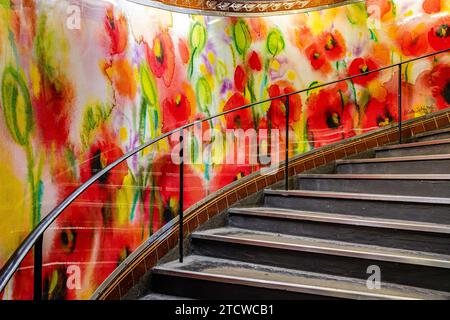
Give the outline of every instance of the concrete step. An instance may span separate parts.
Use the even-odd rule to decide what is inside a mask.
[[[377,265],[382,271],[382,278],[387,282],[445,291],[450,291],[450,283],[445,280],[450,278],[450,256],[426,252],[399,249],[312,238],[227,227],[197,232],[192,235],[193,249],[194,254],[274,266],[279,267],[361,279],[368,279],[367,271],[370,266]]]
[[[400,144],[388,146],[380,147],[375,149],[375,156],[378,158],[396,157],[411,156],[425,155],[446,154],[450,154],[450,139],[443,139],[441,140],[424,141],[404,144]]]
[[[433,197],[445,197],[450,198],[450,174],[435,175],[419,174],[304,174],[296,176],[296,189],[303,190],[323,191],[384,194]]]
[[[436,155],[397,157],[386,158],[364,159],[340,160],[336,160],[336,173],[341,174],[450,174],[450,154],[445,154],[443,155]]]
[[[360,216],[283,209],[260,207],[236,208],[229,209],[229,226],[239,228],[307,237],[363,244],[369,244],[394,248],[424,251],[445,254],[450,254],[450,225],[412,221],[376,218]]]
[[[289,191],[279,190],[265,190],[264,192],[264,207],[271,207],[307,211],[333,213],[390,219],[436,223],[450,224],[450,199],[446,198],[422,197],[390,195],[319,191],[307,191],[293,190]]]
[[[315,272],[307,272],[258,264],[247,263],[225,259],[192,255],[186,258],[183,264],[175,261],[153,268],[152,287],[154,291],[172,295],[203,299],[267,300],[274,299],[366,299],[370,300],[383,299],[450,299],[449,293],[387,283],[383,282],[380,289],[369,289],[365,281],[353,278],[332,276]]]
[[[443,129],[426,132],[415,135],[412,140],[415,141],[427,141],[443,139],[450,139],[450,126],[449,128],[445,128]]]

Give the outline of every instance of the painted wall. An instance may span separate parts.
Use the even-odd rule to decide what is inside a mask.
[[[1,92],[0,109],[0,267],[40,219],[93,174],[118,157],[151,138],[197,119],[245,104],[391,64],[395,62],[450,47],[450,6],[446,0],[367,0],[367,11],[364,3],[302,14],[246,19],[196,16],[162,11],[123,1],[0,0],[0,60]],[[103,280],[145,239],[176,215],[178,204],[178,167],[170,161],[169,153],[175,146],[174,142],[164,141],[119,166],[84,193],[47,232],[44,241],[44,278],[45,296],[50,299],[87,299]],[[397,71],[389,70],[323,89],[291,97],[291,151],[297,154],[395,122],[397,118]],[[416,117],[450,106],[450,56],[446,54],[412,63],[403,71],[404,117]],[[186,208],[213,192],[258,168],[258,165],[197,164],[186,166],[187,178]],[[226,128],[284,129],[284,102],[276,101],[204,124],[223,132]],[[2,298],[32,298],[32,255],[29,255]],[[215,152],[207,141],[203,148],[215,158],[224,159],[225,152]],[[191,147],[198,153],[198,142]]]

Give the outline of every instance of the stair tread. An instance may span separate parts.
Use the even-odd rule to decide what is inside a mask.
[[[329,254],[341,256],[362,258],[403,263],[438,267],[450,269],[450,255],[439,254],[430,252],[416,251],[371,245],[316,238],[275,233],[230,227],[224,227],[215,229],[193,232],[192,237],[196,239],[201,239],[221,241],[235,243],[242,243],[299,251]]]
[[[373,180],[450,180],[450,174],[300,174],[295,177],[302,179],[350,179]]]
[[[397,157],[375,158],[351,159],[346,159],[336,160],[336,164],[348,164],[371,163],[376,163],[397,162],[420,161],[445,160],[450,160],[450,154],[438,154],[436,155],[429,155],[407,156]]]
[[[434,135],[436,135],[444,133],[450,132],[450,127],[447,128],[437,130],[429,131],[427,131],[420,133],[416,135],[414,135],[414,138],[419,138],[426,137]]]
[[[283,190],[265,189],[264,192],[265,195],[294,196],[318,197],[319,198],[334,198],[356,200],[390,201],[395,202],[426,203],[424,204],[450,204],[450,198],[425,197],[398,195],[376,194],[343,192],[325,191],[296,190],[288,190],[290,191]]]
[[[436,145],[445,144],[450,144],[450,139],[440,139],[436,140],[426,141],[407,143],[403,144],[387,145],[389,146],[378,147],[373,150],[377,151],[383,151],[388,150],[405,149],[419,147],[423,147]]]
[[[186,258],[182,264],[177,261],[173,261],[155,268],[154,273],[183,277],[248,286],[274,289],[334,297],[360,299],[449,299],[450,295],[448,293],[394,284],[382,283],[381,289],[373,290],[368,288],[365,281],[356,279],[282,268],[202,256],[191,255]]]
[[[235,208],[229,209],[230,213],[246,214],[270,217],[275,218],[282,218],[296,220],[303,220],[321,222],[362,226],[366,226],[416,231],[439,233],[450,234],[450,225],[425,222],[381,218],[352,215],[318,212],[303,211],[299,210],[265,207],[251,207],[247,208]]]

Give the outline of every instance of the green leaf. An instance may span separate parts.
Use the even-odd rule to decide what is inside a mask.
[[[198,104],[201,110],[204,111],[208,109],[212,102],[212,95],[210,86],[206,79],[203,77],[199,78],[199,79],[197,83],[196,90],[196,95]]]
[[[272,30],[271,30],[267,38],[266,46],[269,53],[274,57],[281,53],[284,50],[285,46],[285,42],[283,36],[279,30],[278,29],[274,29]]]
[[[25,147],[29,142],[29,135],[33,128],[33,121],[32,117],[33,113],[30,96],[26,83],[21,74],[10,65],[5,68],[3,75],[1,92],[3,112],[7,127],[15,142]]]
[[[201,52],[204,48],[206,44],[207,36],[207,32],[205,27],[199,22],[197,22],[192,26],[191,31],[189,37],[189,43],[191,50],[191,51],[195,50],[197,55],[201,53]]]
[[[239,54],[244,58],[247,51],[250,47],[252,40],[248,25],[247,24],[244,20],[240,19],[236,23],[233,28],[233,37],[236,48]]]
[[[156,106],[158,102],[158,97],[156,85],[155,81],[149,69],[148,65],[144,64],[143,64],[140,69],[140,76],[142,92],[145,98],[150,106]]]

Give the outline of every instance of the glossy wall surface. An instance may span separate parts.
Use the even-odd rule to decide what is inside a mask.
[[[115,159],[146,141],[195,120],[243,105],[351,75],[357,74],[450,47],[450,4],[444,0],[370,0],[356,4],[307,13],[253,18],[233,18],[191,15],[159,10],[125,1],[0,0],[0,267],[4,264],[31,229],[53,208],[90,177]],[[178,205],[178,168],[169,158],[176,144],[168,138],[104,176],[83,194],[79,203],[71,207],[46,234],[44,241],[44,297],[50,299],[86,299],[117,266],[147,238],[176,216]],[[397,122],[397,68],[359,78],[290,98],[291,156]],[[450,107],[450,55],[444,54],[412,63],[402,70],[403,119],[412,118]],[[198,158],[200,144],[214,161],[186,165],[185,209],[209,194],[260,168],[258,164],[223,164],[229,149],[225,148],[215,152],[209,139],[190,144],[194,159]],[[285,106],[283,101],[275,101],[205,123],[201,128],[224,132],[228,129],[285,130]],[[4,299],[32,298],[31,285],[33,258],[30,254],[3,294]],[[279,161],[285,156],[280,146]],[[285,142],[280,134],[281,147]]]

